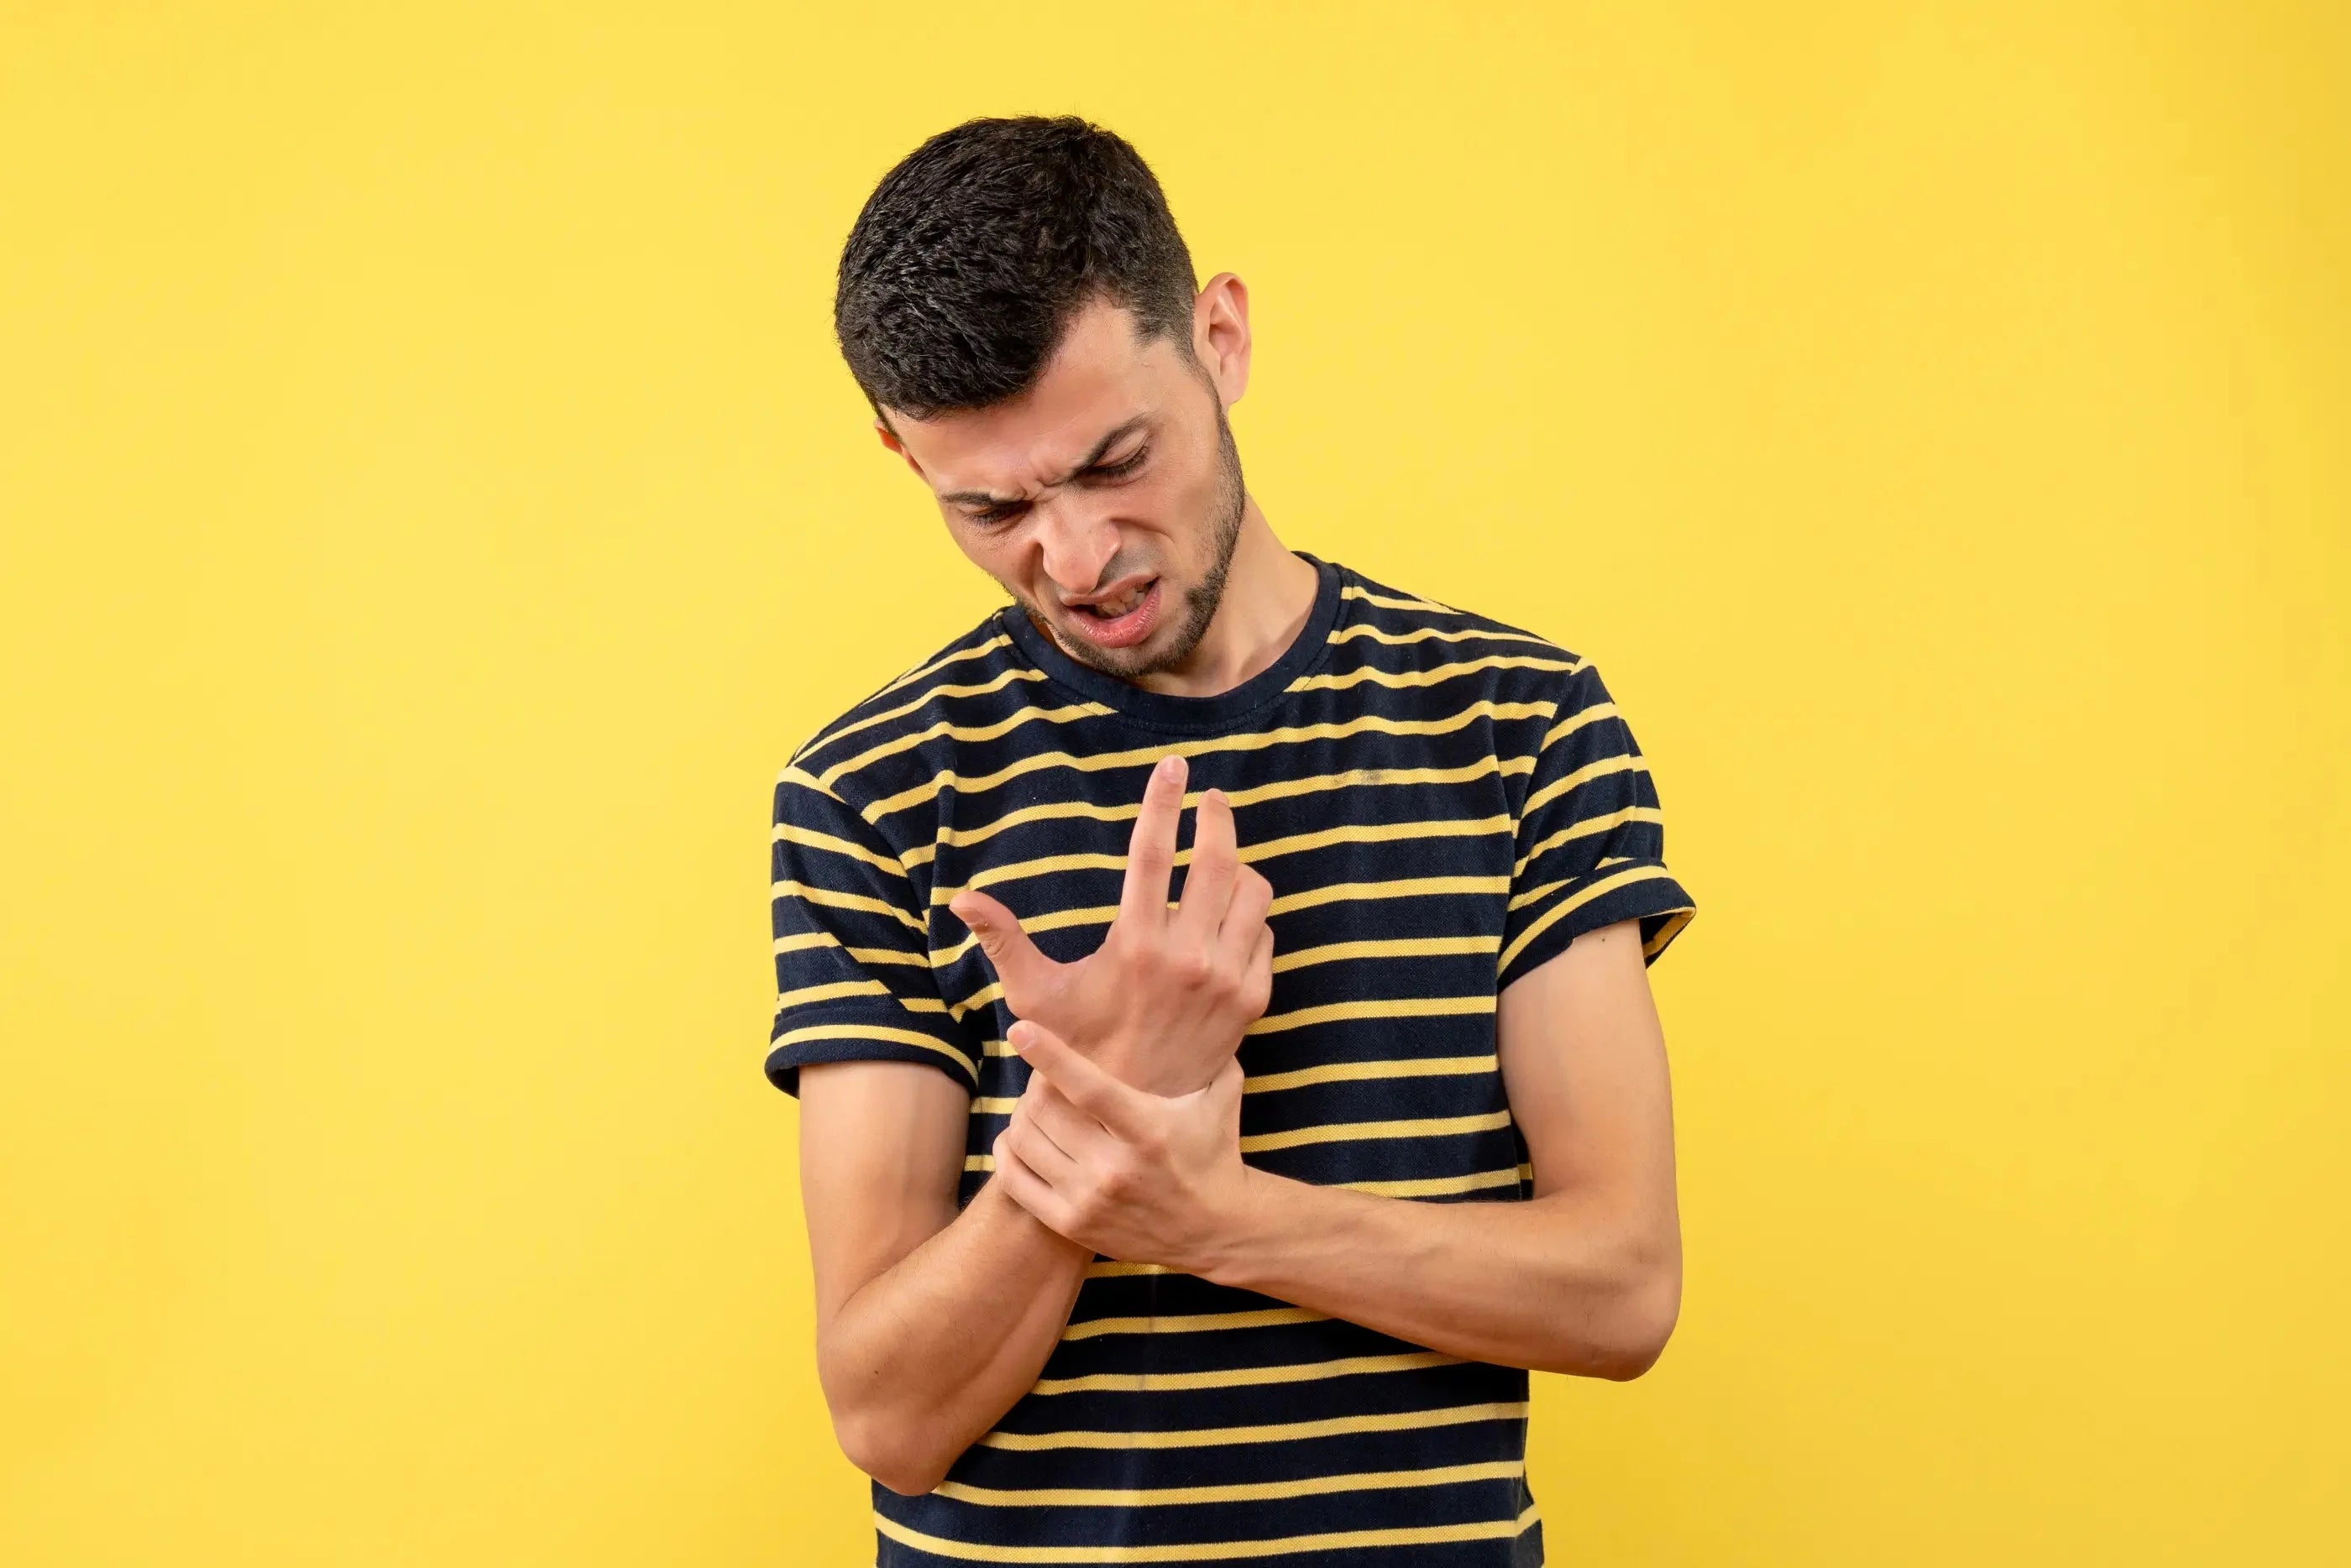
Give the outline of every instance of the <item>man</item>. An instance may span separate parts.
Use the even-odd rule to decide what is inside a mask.
[[[1658,1356],[1677,1314],[1680,1272],[1667,1072],[1645,970],[1695,912],[1664,864],[1657,792],[1593,665],[1537,635],[1404,592],[1280,542],[1245,487],[1226,410],[1247,386],[1248,293],[1229,272],[1199,287],[1158,185],[1127,143],[1077,119],[975,119],[929,140],[880,182],[842,252],[835,326],[884,444],[932,489],[952,540],[1014,600],[822,728],[795,752],[776,789],[773,909],[779,1001],[766,1072],[800,1102],[802,1177],[818,1303],[820,1376],[843,1450],[872,1477],[880,1562],[1527,1564],[1543,1561],[1540,1519],[1523,1471],[1528,1368],[1630,1379]]]

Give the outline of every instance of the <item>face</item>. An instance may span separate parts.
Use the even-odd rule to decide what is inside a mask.
[[[1136,341],[1129,312],[1099,299],[1080,311],[1036,384],[1004,404],[920,421],[886,410],[882,438],[930,484],[956,544],[1076,660],[1124,680],[1179,668],[1193,653],[1217,611],[1243,518],[1247,494],[1226,410],[1246,378],[1245,317],[1237,357],[1218,318],[1233,309],[1233,297],[1210,298],[1230,277],[1223,274],[1202,296],[1193,342]]]

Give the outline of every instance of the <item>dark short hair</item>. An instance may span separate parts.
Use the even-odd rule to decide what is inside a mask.
[[[1100,296],[1130,310],[1141,339],[1167,335],[1188,350],[1196,288],[1192,263],[1156,179],[1128,141],[1079,117],[976,118],[930,137],[888,172],[865,202],[841,253],[834,309],[835,331],[852,375],[871,402],[920,418],[990,405],[1017,395],[1035,381],[1078,310]]]

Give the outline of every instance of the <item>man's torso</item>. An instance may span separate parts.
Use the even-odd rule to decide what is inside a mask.
[[[1510,937],[1520,809],[1577,659],[1541,638],[1384,587],[1333,563],[1316,562],[1323,582],[1304,631],[1276,665],[1218,698],[1162,698],[1075,666],[1014,610],[1001,611],[817,735],[794,760],[876,827],[908,872],[939,1001],[977,1071],[959,1199],[975,1195],[1029,1069],[1003,1044],[1010,1019],[983,954],[945,903],[960,887],[979,886],[1013,909],[1040,948],[1063,961],[1092,951],[1114,912],[1143,777],[1169,749],[1189,759],[1188,798],[1217,786],[1233,801],[1243,857],[1273,884],[1274,974],[1270,1006],[1244,1040],[1243,1158],[1280,1176],[1428,1202],[1520,1201],[1532,1187],[1497,1063],[1496,994]],[[1523,1565],[1541,1562],[1541,1528],[1523,1472],[1527,1373],[1454,1358],[1269,1298],[1141,1264],[1094,1262],[1063,1335],[1034,1387],[922,1498],[874,1490],[883,1562],[1113,1561],[1152,1546],[1151,1560]]]

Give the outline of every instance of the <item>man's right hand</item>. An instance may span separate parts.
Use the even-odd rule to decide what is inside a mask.
[[[1221,790],[1206,791],[1196,807],[1193,850],[1181,904],[1170,910],[1168,893],[1187,768],[1181,755],[1170,753],[1152,771],[1133,831],[1119,909],[1100,948],[1083,959],[1064,964],[1040,951],[1006,905],[969,888],[951,898],[947,908],[969,926],[1002,982],[1007,1006],[1016,1018],[1032,1018],[1125,1082],[1153,1093],[1176,1096],[1202,1088],[1234,1053],[1247,1026],[1262,1013],[1270,996],[1272,934],[1266,921],[1272,888],[1264,876],[1238,862],[1233,811]]]

